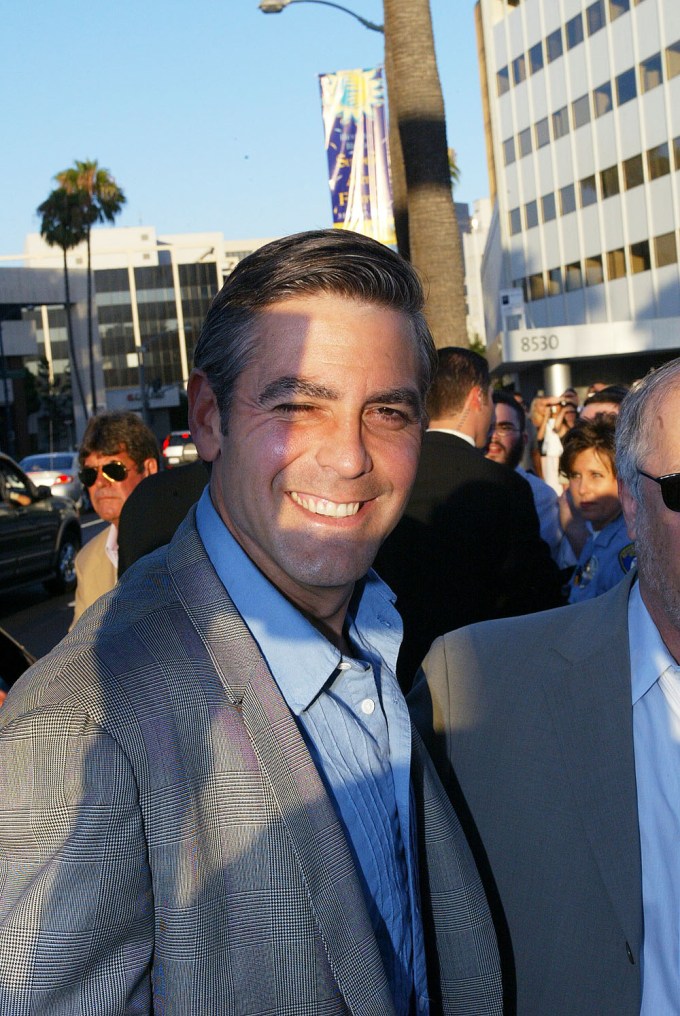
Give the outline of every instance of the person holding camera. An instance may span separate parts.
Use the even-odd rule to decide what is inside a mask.
[[[537,438],[541,452],[541,469],[543,478],[560,496],[563,489],[559,474],[559,461],[563,450],[562,440],[578,419],[578,396],[574,389],[568,388],[558,398],[545,398],[539,406],[540,417],[537,429]]]

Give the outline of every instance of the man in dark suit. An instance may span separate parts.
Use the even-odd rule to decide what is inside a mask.
[[[524,479],[483,456],[494,412],[487,360],[468,349],[449,347],[438,351],[438,370],[427,400],[429,420],[416,479],[404,517],[378,553],[375,568],[397,595],[397,607],[404,621],[404,639],[399,659],[399,680],[407,691],[421,661],[435,637],[476,621],[527,613],[553,607],[562,603],[559,574],[545,543],[540,538],[539,525],[530,488]]]
[[[680,832],[680,548],[680,360],[676,359],[648,376],[623,401],[618,423],[616,464],[622,506],[630,537],[636,544],[638,569],[598,598],[538,615],[484,623],[446,635],[433,644],[409,699],[412,715],[431,751],[471,839],[491,897],[503,961],[507,1013],[523,1016],[676,1016],[680,1011],[680,870],[677,863]]]
[[[345,231],[325,230],[283,238],[259,249],[238,265],[211,306],[197,345],[188,391],[190,428],[201,459],[212,464],[210,483],[169,544],[131,566],[113,591],[90,608],[66,640],[15,684],[0,714],[0,1013],[178,1013],[196,1016],[408,1016],[412,1013],[501,1014],[498,948],[481,883],[455,813],[415,730],[394,675],[401,627],[391,593],[370,567],[378,547],[402,513],[417,465],[435,349],[424,318],[422,290],[413,268],[383,244]]]

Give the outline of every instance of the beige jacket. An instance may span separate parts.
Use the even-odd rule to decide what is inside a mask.
[[[72,629],[83,612],[102,595],[113,588],[117,580],[117,570],[106,553],[106,545],[109,527],[107,526],[82,548],[77,555],[75,564],[77,581],[74,616],[71,626]]]

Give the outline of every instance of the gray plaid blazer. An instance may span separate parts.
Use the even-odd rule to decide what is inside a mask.
[[[298,729],[258,649],[205,555],[191,512],[169,546],[144,559],[86,613],[76,629],[16,685],[0,713],[0,1011],[3,1016],[142,1013],[205,1014],[359,1014],[389,1016],[393,1004],[352,856],[338,819]],[[454,813],[415,731],[413,779],[418,811],[421,879],[432,1011],[465,1014],[501,1012],[501,987],[495,934],[477,872]]]

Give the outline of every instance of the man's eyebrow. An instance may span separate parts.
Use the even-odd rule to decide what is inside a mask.
[[[407,387],[401,387],[371,394],[366,401],[371,404],[401,404],[406,405],[416,413],[420,414],[423,409],[423,404],[419,392],[415,389]]]
[[[258,403],[262,406],[285,396],[300,395],[308,397],[329,400],[337,400],[340,396],[336,390],[315,382],[295,376],[285,376],[276,379],[266,385],[258,397]]]

